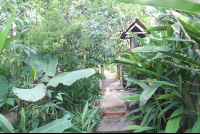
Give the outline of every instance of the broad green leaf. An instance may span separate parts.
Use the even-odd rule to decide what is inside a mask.
[[[50,76],[55,76],[56,71],[56,67],[58,63],[58,60],[55,55],[45,54],[43,57],[45,60],[47,64],[47,69],[45,75]]]
[[[176,23],[175,23],[172,25],[171,26],[175,32],[180,33],[180,26],[178,22]]]
[[[166,47],[152,46],[145,46],[143,47],[138,47],[131,50],[131,52],[134,52],[132,53],[137,52],[154,52],[167,51],[176,51],[174,49]]]
[[[136,119],[144,117],[141,115],[136,115],[132,117],[128,120],[126,122],[132,121]]]
[[[32,129],[36,129],[38,127],[39,123],[39,121],[41,120],[37,119],[33,121],[32,124]]]
[[[194,60],[189,58],[190,57],[180,55],[178,54],[173,53],[169,52],[160,52],[162,53],[169,56],[179,59],[179,60],[183,60],[185,62],[198,66],[200,66],[200,63]]]
[[[184,113],[183,112],[183,106],[181,106],[176,110],[174,111],[170,117],[170,119],[168,120],[166,128],[165,133],[176,133],[179,127],[180,119],[181,119],[181,115],[177,116],[176,115]],[[175,116],[177,117],[174,117]],[[174,118],[171,118],[172,117]]]
[[[174,94],[165,94],[163,95],[162,95],[158,98],[156,99],[169,99],[178,98],[180,97]]]
[[[31,52],[29,57],[27,58],[26,63],[27,63],[26,72],[30,77],[31,75],[31,68],[34,67],[35,67],[36,71],[36,79],[41,76],[42,76],[43,72],[46,72],[47,65],[45,60],[43,58],[41,54],[41,53],[38,52],[35,54]]]
[[[163,75],[163,68],[161,64],[159,64],[157,68],[157,72],[159,75]],[[160,77],[156,76],[157,79],[160,80]]]
[[[195,123],[193,127],[191,132],[194,133],[200,133],[200,117]]]
[[[35,67],[32,67],[31,70],[31,77],[33,81],[35,80],[36,76],[36,72]]]
[[[168,23],[167,24],[167,35],[168,37],[172,37],[173,33],[173,29],[171,25]]]
[[[148,88],[144,89],[144,90],[141,95],[140,98],[140,103],[141,105],[145,105],[145,104],[148,100],[154,93],[158,88],[158,87],[162,85],[155,84],[151,84],[153,85],[149,85]]]
[[[8,33],[10,29],[15,16],[17,9],[17,7],[15,7],[13,12],[12,13],[5,26],[0,34],[0,53],[4,47],[6,40],[6,39],[8,35]]]
[[[0,128],[2,129],[7,133],[15,133],[15,131],[13,127],[9,121],[1,114],[0,115]]]
[[[157,31],[162,31],[168,29],[164,26],[155,26],[157,27],[152,27],[144,30],[144,32]]]
[[[141,128],[141,126],[135,125],[132,125],[125,127],[122,129],[120,130],[128,130],[133,129],[137,129]]]
[[[145,89],[149,86],[143,82],[141,82],[135,79],[131,78],[124,78],[125,80],[133,82],[137,84],[143,88],[144,89]]]
[[[191,133],[192,129],[188,128],[190,129],[188,129],[183,133]]]
[[[152,71],[145,69],[137,68],[136,70],[144,72],[152,75],[160,77],[173,83],[175,83],[169,79],[168,78],[158,74]]]
[[[139,82],[143,82],[156,84],[167,85],[177,87],[177,85],[164,81],[153,81],[143,80],[139,80]]]
[[[157,38],[149,37],[153,40],[160,41],[181,41],[186,42],[193,43],[195,42],[191,41],[179,38],[173,37],[169,37]],[[168,50],[167,50],[165,51],[170,51]],[[161,51],[163,51],[162,49]]]
[[[132,96],[128,96],[117,99],[119,100],[128,100],[140,98],[140,95],[134,95]]]
[[[21,123],[21,127],[25,133],[26,131],[26,116],[24,108],[22,106],[21,112],[20,110],[21,116],[21,122],[20,125]]]
[[[70,116],[68,113],[67,116],[66,114],[63,118],[59,119],[56,119],[56,120],[52,122],[42,126],[42,127],[37,128],[29,132],[32,133],[62,133],[64,130],[69,128],[72,127],[73,123],[72,125],[71,120],[68,120]]]
[[[83,111],[82,118],[82,122],[84,122],[84,120],[88,111],[88,101],[87,101]]]
[[[134,133],[139,132],[147,131],[152,129],[156,129],[154,127],[144,126],[140,128],[138,128],[138,129],[134,131]]]
[[[138,108],[136,109],[135,109],[126,114],[124,117],[126,117],[131,114],[139,111],[143,109],[142,108]]]
[[[14,98],[11,98],[5,102],[9,103],[7,104],[14,106]]]
[[[51,86],[55,87],[60,83],[64,83],[62,84],[67,85],[69,86],[73,84],[76,80],[83,78],[87,78],[94,74],[95,72],[95,70],[91,68],[87,69],[84,69],[75,71],[69,72],[60,73],[60,74],[52,78],[47,85],[47,86]]]
[[[13,91],[14,93],[19,99],[27,101],[31,101],[33,102],[37,101],[41,99],[45,96],[46,92],[46,88],[44,84],[38,84],[37,86],[31,89],[25,89],[15,88],[14,86]]]
[[[167,8],[172,9],[188,12],[196,13],[200,13],[200,5],[196,3],[186,0],[116,0],[121,2],[130,3],[139,4],[152,6],[159,7]]]
[[[22,31],[16,35],[10,38],[7,38],[4,45],[3,49],[9,45],[13,40],[17,38],[17,36],[22,35],[20,34],[24,33],[30,29],[29,27],[28,29],[26,29]]]
[[[8,91],[8,82],[5,76],[1,76],[0,74],[0,86],[1,84],[0,89],[0,102],[4,101],[7,97]]]
[[[152,114],[154,113],[151,113],[152,112],[152,108],[156,106],[154,106],[150,108],[149,109],[147,112],[146,114],[145,112],[145,115],[140,125],[140,126],[144,126],[144,124],[147,120],[149,116],[150,113]]]
[[[140,63],[126,59],[122,58],[117,58],[112,62],[117,63],[125,64],[132,65],[139,65],[137,66],[142,67],[142,65]]]

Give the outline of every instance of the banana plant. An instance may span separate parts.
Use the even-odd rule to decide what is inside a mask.
[[[70,119],[69,121],[70,115],[68,114],[63,117],[59,119],[52,121],[52,122],[35,129],[29,132],[30,133],[61,133],[65,130],[71,127],[72,127],[73,124],[72,124]],[[13,127],[9,121],[1,114],[0,115],[0,128],[1,132],[8,133],[16,133],[15,129]]]

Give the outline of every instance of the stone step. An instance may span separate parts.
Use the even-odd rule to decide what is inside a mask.
[[[120,130],[118,131],[95,131],[98,133],[133,133],[134,130]]]
[[[120,130],[123,129],[123,128],[131,125],[135,125],[136,124],[132,121],[126,122],[126,118],[125,118],[121,115],[115,115],[113,116],[103,116],[102,120],[100,121],[99,126],[97,130],[97,131],[101,132],[116,133],[123,132],[121,133],[128,132],[126,133],[130,132],[130,130],[128,131]]]

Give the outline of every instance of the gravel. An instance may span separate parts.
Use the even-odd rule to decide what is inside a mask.
[[[107,110],[104,112],[125,112],[125,111],[124,107],[110,107],[105,109]]]
[[[103,119],[100,121],[98,131],[119,131],[125,127],[129,126],[130,125],[134,125],[136,124],[132,121],[126,122],[126,118],[123,118],[125,117],[118,115],[114,115],[116,116],[103,116]]]

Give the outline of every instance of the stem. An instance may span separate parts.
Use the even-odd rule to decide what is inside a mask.
[[[155,95],[153,95],[155,100],[156,100],[156,102],[162,114],[164,121],[164,126],[166,127],[165,123],[166,121],[165,117],[159,103],[156,98]]]

